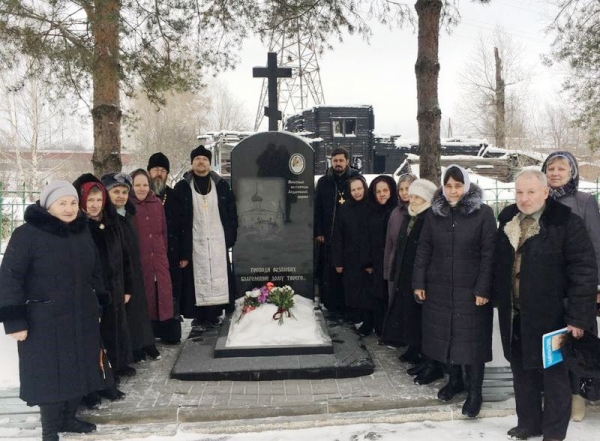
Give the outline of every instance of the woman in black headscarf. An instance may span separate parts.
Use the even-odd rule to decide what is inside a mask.
[[[384,278],[384,255],[388,221],[392,212],[398,203],[398,194],[396,184],[392,177],[385,175],[380,175],[374,179],[369,187],[368,196],[370,207],[370,213],[368,225],[368,233],[370,248],[373,280],[372,285],[373,309],[373,319],[375,332],[381,337],[389,297],[387,282]]]

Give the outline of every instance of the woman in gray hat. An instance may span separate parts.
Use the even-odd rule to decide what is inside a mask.
[[[54,181],[42,190],[39,201],[25,209],[25,223],[13,232],[0,269],[0,311],[7,312],[3,314],[6,334],[18,341],[20,376],[20,397],[31,406],[36,405],[40,407],[43,441],[58,441],[58,432],[88,433],[96,430],[96,425],[76,419],[75,414],[81,397],[103,387],[103,368],[100,362],[99,300],[108,298],[102,282],[101,268],[96,249],[87,225],[87,218],[79,209],[77,192],[69,182]]]

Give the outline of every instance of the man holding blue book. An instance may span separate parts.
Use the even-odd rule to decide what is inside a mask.
[[[595,252],[582,219],[565,206],[548,197],[548,188],[545,174],[536,170],[523,170],[515,179],[516,203],[505,208],[499,215],[499,226],[496,250],[496,275],[493,288],[494,301],[498,307],[504,355],[510,363],[513,374],[518,424],[508,432],[509,438],[523,440],[543,434],[544,441],[565,440],[571,411],[571,391],[567,367],[561,363],[542,369],[542,335],[566,327],[575,338],[580,338],[584,332],[593,330],[596,295],[598,280]],[[542,392],[545,402],[542,408]]]

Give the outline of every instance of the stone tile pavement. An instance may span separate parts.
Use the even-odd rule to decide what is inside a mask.
[[[397,359],[402,350],[377,345],[377,337],[371,336],[364,340],[377,368],[373,374],[356,378],[313,380],[286,380],[251,382],[247,381],[181,381],[168,378],[181,346],[158,345],[163,359],[136,364],[137,376],[123,379],[120,387],[126,394],[125,399],[112,403],[105,400],[99,410],[82,410],[81,414],[91,421],[104,425],[96,436],[102,438],[102,433],[110,433],[109,427],[136,426],[150,424],[167,431],[182,424],[206,425],[207,429],[220,427],[223,431],[232,430],[233,421],[276,418],[342,418],[339,414],[374,412],[391,412],[412,419],[445,415],[445,419],[456,418],[460,412],[460,402],[443,405],[436,399],[437,390],[444,384],[442,380],[426,386],[416,386],[405,372],[408,366]],[[28,408],[18,397],[18,390],[0,390],[0,438],[7,434],[18,437],[39,435],[39,414],[37,408]],[[502,403],[484,403],[483,416],[499,416],[514,413],[513,400]],[[186,334],[189,332],[189,322],[186,323]],[[23,429],[14,433],[11,429]]]

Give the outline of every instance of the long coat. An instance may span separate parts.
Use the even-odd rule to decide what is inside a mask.
[[[174,315],[173,306],[172,287],[167,256],[167,231],[165,215],[161,201],[150,191],[145,199],[141,201],[132,193],[130,197],[136,208],[136,215],[134,219],[139,241],[140,258],[148,307],[149,319],[156,321],[163,321],[172,319]]]
[[[176,184],[174,189],[180,200],[182,211],[182,231],[181,258],[190,262],[182,271],[182,287],[180,303],[181,313],[185,318],[197,318],[202,317],[202,312],[196,305],[195,288],[193,268],[193,221],[194,223],[192,192],[190,184],[193,177],[193,172],[187,172],[182,180]],[[215,172],[211,171],[210,175],[215,184],[217,192],[219,213],[224,232],[226,249],[232,248],[237,240],[238,220],[235,196],[228,183]],[[229,287],[229,306],[232,307],[236,298],[236,292],[233,271],[228,252],[226,253],[227,260]]]
[[[570,208],[574,214],[580,216],[583,220],[589,237],[594,247],[598,271],[598,276],[600,280],[600,213],[595,196],[590,193],[577,191],[573,194],[568,194],[558,198],[555,200]]]
[[[422,338],[422,322],[421,318],[423,306],[415,301],[412,286],[412,279],[413,269],[420,237],[429,208],[415,217],[408,215],[402,217],[402,222],[395,241],[395,252],[392,258],[390,277],[393,289],[389,307],[384,324],[382,339],[387,342],[420,347]],[[412,220],[412,227],[408,233],[408,227]]]
[[[345,304],[348,308],[363,309],[372,309],[371,278],[365,269],[370,262],[370,253],[367,232],[368,218],[370,211],[366,199],[358,202],[352,199],[340,206],[336,222],[331,248],[331,266],[336,267],[343,267],[342,277],[344,282]]]
[[[492,360],[491,344],[492,340],[493,311],[491,302],[481,307],[476,305],[475,296],[491,298],[496,221],[491,208],[483,203],[483,191],[472,183],[470,189],[453,209],[440,190],[435,193],[431,209],[426,216],[425,225],[421,234],[413,274],[413,289],[424,289],[426,293],[422,317],[422,350],[425,355],[440,362],[454,364],[480,364]]]
[[[387,304],[388,298],[388,292],[387,281],[384,274],[384,256],[388,223],[391,213],[397,205],[398,196],[396,190],[396,185],[393,179],[387,175],[382,175],[371,182],[368,193],[370,207],[370,211],[368,223],[368,235],[370,247],[371,261],[373,272],[372,292],[373,298],[383,301]],[[390,188],[391,194],[385,205],[381,205],[376,202],[375,189],[377,179],[386,182]]]
[[[103,345],[107,352],[112,368],[117,371],[125,367],[133,361],[132,349],[124,299],[124,294],[132,294],[132,275],[130,255],[128,250],[124,243],[126,233],[119,222],[118,215],[110,200],[106,200],[102,215],[102,220],[99,222],[89,218],[88,224],[95,244],[98,250],[101,263],[104,286],[111,294],[111,303],[103,307],[103,311],[100,328]],[[91,174],[83,174],[72,184],[79,191],[84,183],[95,182],[101,185],[101,181]]]
[[[384,253],[384,263],[383,270],[384,280],[393,281],[390,275],[393,261],[396,252],[397,242],[402,224],[403,224],[404,219],[408,214],[408,205],[399,201],[397,206],[391,213],[388,222],[386,233],[386,237]]]
[[[179,305],[181,293],[181,285],[182,281],[181,274],[181,270],[179,266],[179,261],[184,260],[182,248],[182,238],[184,233],[182,205],[178,195],[173,189],[167,186],[163,194],[158,196],[163,203],[167,227],[168,247],[167,255],[169,263],[174,303],[174,310],[175,316],[179,316]]]
[[[135,223],[135,217],[136,209],[132,202],[129,200],[125,206],[126,211],[124,216],[119,215],[119,220],[124,230],[128,233],[125,236],[125,244],[129,252],[132,271],[132,282],[131,299],[126,305],[127,318],[130,332],[131,343],[133,351],[140,350],[155,343],[153,330],[149,316],[143,275],[140,258],[140,252],[139,241]]]
[[[102,281],[101,266],[96,248],[87,226],[87,217],[81,212],[75,221],[66,224],[50,214],[37,203],[28,207],[25,213],[25,223],[14,231],[8,245],[0,270],[0,308],[26,304],[23,315],[10,318],[5,322],[6,334],[27,330],[27,339],[18,343],[20,379],[20,397],[30,405],[46,404],[64,401],[83,396],[104,387],[99,363],[100,349],[100,334],[98,321],[100,314],[97,292],[107,296]]]
[[[584,222],[567,207],[549,198],[539,223],[539,232],[526,239],[518,251],[522,255],[519,281],[520,327],[524,369],[542,369],[541,343],[543,334],[570,325],[587,330],[593,329],[596,292],[598,282],[595,252],[587,234]],[[496,249],[496,263],[493,296],[499,310],[500,327],[505,358],[511,360],[512,319],[513,313],[512,274],[516,250],[521,235],[518,206],[514,204],[505,208],[499,215],[499,231]]]

